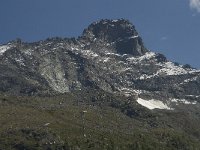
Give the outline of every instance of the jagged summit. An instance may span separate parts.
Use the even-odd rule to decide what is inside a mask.
[[[147,53],[147,49],[145,48],[141,38],[136,30],[134,26],[130,21],[124,19],[112,20],[108,19],[104,19],[93,23],[86,29],[85,29],[82,35],[82,37],[88,39],[93,42],[97,40],[98,41],[109,43],[113,47],[115,47],[116,51],[116,53],[123,54],[130,54],[138,56],[136,55],[143,55],[146,51]]]
[[[118,20],[112,20],[104,19],[99,21],[98,21],[91,24],[88,28],[84,30],[83,35],[89,37],[93,37],[101,39],[106,41],[113,42],[114,42],[120,39],[127,39],[132,37],[133,36],[137,37],[138,35],[137,31],[136,31],[134,26],[127,20],[120,19]]]

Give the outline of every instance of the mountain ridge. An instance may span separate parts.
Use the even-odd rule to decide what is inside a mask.
[[[158,102],[158,107],[163,106],[168,109],[180,104],[199,104],[200,90],[200,70],[190,68],[168,61],[164,55],[150,51],[144,45],[141,38],[133,25],[127,20],[122,19],[114,20],[104,19],[93,23],[84,30],[82,36],[76,39],[72,38],[65,39],[59,38],[54,38],[32,43],[24,43],[19,40],[0,47],[0,58],[1,56],[0,66],[3,71],[0,76],[1,80],[1,84],[0,91],[16,94],[26,94],[30,95],[41,94],[64,93],[89,87],[98,88],[117,95],[123,95],[127,97],[132,96],[137,100],[139,96],[138,103],[145,105],[153,100],[151,104]]]

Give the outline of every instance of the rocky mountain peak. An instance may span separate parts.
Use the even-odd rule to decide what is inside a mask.
[[[105,19],[92,23],[87,29],[86,28],[81,36],[87,39],[88,39],[93,42],[94,41],[98,41],[105,42],[109,45],[111,45],[116,49],[116,53],[123,54],[131,54],[136,56],[143,55],[146,51],[147,53],[147,49],[145,48],[141,38],[135,28],[133,24],[128,21],[129,20],[122,19],[114,20]]]
[[[84,30],[83,35],[88,37],[92,36],[96,38],[111,42],[114,42],[118,40],[119,39],[123,39],[128,38],[134,36],[138,36],[138,34],[134,27],[129,21],[121,19],[117,20],[111,20],[105,19],[103,20],[102,20],[92,23],[88,28]]]
[[[122,95],[126,97],[131,97],[140,104],[151,109],[157,108],[162,109],[172,109],[182,104],[187,104],[196,105],[200,98],[200,70],[190,68],[168,61],[164,55],[155,53],[147,50],[144,46],[140,37],[134,27],[129,21],[121,19],[117,20],[109,20],[105,19],[91,24],[88,28],[84,30],[83,35],[77,39],[73,38],[52,38],[42,41],[31,43],[25,43],[20,40],[15,41],[4,45],[0,45],[0,91],[17,94],[21,93],[30,95],[39,94],[44,94],[62,93],[80,91],[86,88],[99,89],[117,95]],[[148,107],[153,105],[157,105],[154,107]]]

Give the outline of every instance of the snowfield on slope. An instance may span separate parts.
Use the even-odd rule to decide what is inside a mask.
[[[137,101],[138,103],[147,108],[152,110],[157,108],[158,109],[162,109],[171,110],[173,109],[169,107],[161,101],[152,99],[150,100],[145,100],[141,98],[138,98]]]

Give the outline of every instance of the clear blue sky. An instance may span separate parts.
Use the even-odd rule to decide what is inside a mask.
[[[36,41],[50,37],[58,36],[63,37],[76,37],[80,35],[85,27],[86,27],[92,22],[101,19],[110,19],[125,18],[130,20],[136,27],[136,28],[142,37],[146,47],[153,51],[162,53],[167,56],[170,60],[179,62],[182,64],[190,64],[194,67],[200,68],[200,0],[0,0],[0,44],[6,43],[19,37],[24,41]]]

